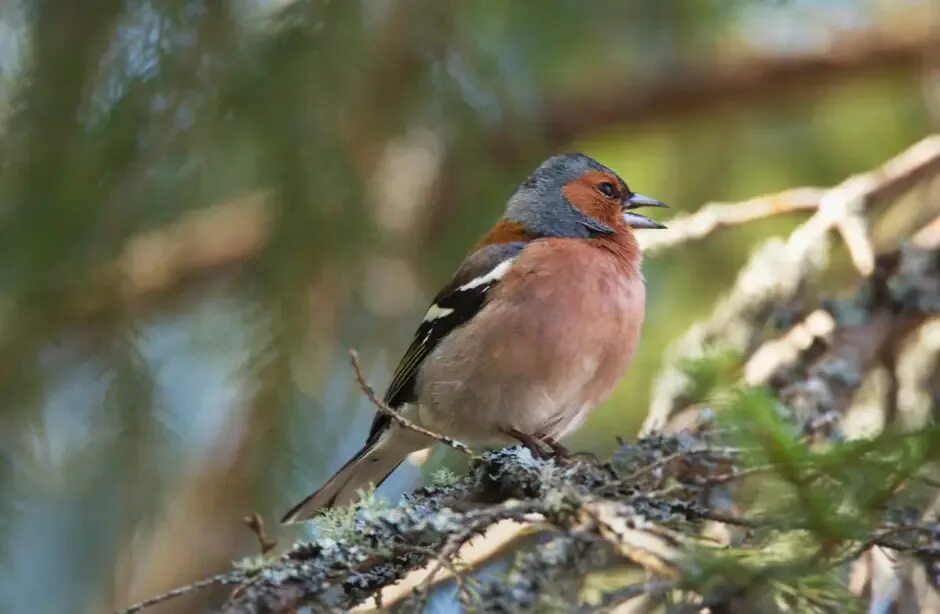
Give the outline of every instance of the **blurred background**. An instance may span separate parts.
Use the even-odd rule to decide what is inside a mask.
[[[0,8],[0,612],[70,612],[111,610],[228,567],[231,561],[258,551],[241,518],[254,510],[271,522],[329,475],[360,446],[374,412],[355,385],[345,348],[358,348],[372,384],[382,389],[429,301],[480,234],[499,216],[509,194],[543,158],[563,150],[582,150],[622,173],[633,188],[671,203],[669,215],[801,185],[829,185],[874,166],[940,126],[940,51],[936,0],[709,0],[577,1],[205,0],[6,0]],[[734,230],[645,261],[650,306],[639,356],[614,395],[571,440],[571,448],[603,454],[639,429],[664,348],[710,308],[759,239],[794,227],[797,219],[777,219]],[[440,450],[423,463],[405,464],[379,492],[393,499],[451,458]],[[200,610],[219,596],[210,592],[173,608]]]

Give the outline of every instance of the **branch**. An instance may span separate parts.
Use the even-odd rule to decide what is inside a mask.
[[[109,284],[116,287],[118,296],[129,304],[139,304],[168,291],[187,281],[252,258],[267,245],[273,222],[273,213],[268,192],[258,191],[244,196],[185,214],[169,226],[132,237],[116,261],[103,272],[99,285]],[[85,306],[91,312],[104,306],[93,302]]]
[[[774,309],[793,300],[801,290],[826,268],[829,258],[829,236],[833,231],[841,233],[860,272],[867,276],[874,268],[873,252],[867,234],[858,232],[866,224],[856,220],[875,205],[892,201],[927,179],[940,175],[940,135],[932,135],[915,144],[880,167],[850,178],[822,194],[817,210],[784,241],[772,239],[760,246],[740,273],[731,291],[717,304],[709,318],[694,327],[667,351],[668,363],[655,384],[652,405],[641,432],[648,433],[666,428],[675,414],[689,403],[686,397],[692,382],[681,367],[683,362],[700,356],[709,348],[719,346],[747,354],[753,350],[768,318]]]
[[[244,566],[225,579],[238,585],[220,611],[224,613],[291,612],[306,607],[313,611],[344,611],[379,595],[372,603],[389,609],[409,597],[408,609],[416,611],[426,602],[438,571],[449,570],[469,608],[490,611],[538,610],[562,603],[581,605],[579,588],[592,570],[631,569],[645,580],[641,584],[609,594],[592,607],[601,609],[642,595],[650,609],[663,602],[695,604],[722,579],[701,575],[702,542],[695,537],[712,521],[751,530],[806,533],[806,527],[788,517],[752,519],[717,511],[707,505],[715,483],[755,472],[756,467],[741,467],[729,459],[743,459],[742,450],[711,445],[705,435],[675,437],[655,436],[622,446],[608,463],[585,462],[565,463],[537,459],[525,448],[503,449],[475,457],[468,476],[419,489],[394,508],[378,508],[373,501],[353,514],[342,514],[343,524],[309,541],[298,542],[278,557]],[[511,527],[503,544],[516,538],[515,527],[538,526],[547,538],[521,550],[504,578],[492,579],[466,577],[475,568],[457,557],[475,537],[502,525]],[[775,572],[778,564],[773,557],[750,576],[724,580],[736,595],[762,591],[763,583],[780,581]],[[834,553],[878,535],[878,544],[898,533],[889,526],[873,527],[871,534],[845,536]],[[816,559],[817,572],[847,563],[839,556]],[[153,603],[216,581],[212,578],[146,603]],[[747,540],[744,534],[735,548],[760,546],[763,539]],[[412,571],[419,568],[425,574],[415,583]],[[743,568],[733,566],[725,573],[740,574]],[[395,586],[404,577],[409,584]],[[668,488],[679,481],[683,488]]]
[[[423,567],[435,570],[440,560],[450,561],[472,537],[506,521],[525,527],[536,521],[562,532],[577,550],[605,545],[607,554],[641,567],[653,576],[674,578],[680,537],[658,525],[680,518],[695,524],[710,514],[697,503],[702,490],[691,485],[680,497],[653,498],[648,492],[684,471],[680,463],[664,468],[657,459],[695,457],[704,466],[726,467],[727,450],[719,448],[714,459],[702,451],[703,440],[655,437],[623,447],[608,465],[589,462],[562,464],[533,458],[526,448],[511,448],[488,453],[474,459],[469,476],[449,483],[429,486],[409,495],[401,506],[388,509],[363,509],[345,526],[328,537],[297,543],[282,555],[235,572],[236,588],[222,612],[286,612],[307,605],[328,609],[347,609]],[[543,580],[572,572],[564,557],[546,557],[551,551],[540,547],[530,560],[530,568],[540,570]],[[518,576],[517,590],[529,586],[528,599],[538,599],[537,588],[543,586],[529,573]],[[496,601],[510,598],[501,582],[482,589]],[[641,478],[632,479],[637,467],[657,463],[658,470],[643,471]],[[426,578],[418,593],[426,593],[433,581]]]
[[[681,115],[713,113],[716,107],[732,105],[759,105],[836,83],[842,80],[889,69],[920,70],[925,55],[937,42],[923,21],[887,33],[876,31],[852,34],[815,53],[801,55],[741,58],[721,66],[672,68],[663,79],[639,84],[633,79],[562,99],[548,100],[539,123],[546,141],[544,149],[557,149],[584,135],[614,125],[636,125]],[[268,244],[274,216],[268,191],[260,190],[186,214],[170,226],[131,237],[119,257],[104,268],[97,282],[82,292],[76,304],[81,306],[80,319],[113,307],[115,298],[128,305],[141,306],[199,277],[254,259]],[[511,126],[501,126],[489,135],[491,153],[502,158],[520,158],[514,151],[521,146],[513,136],[519,132]],[[663,235],[649,246],[654,252],[673,243]],[[101,292],[101,288],[116,289],[116,293]],[[438,180],[447,185],[447,177]]]
[[[486,529],[483,534],[465,543],[454,555],[454,565],[474,569],[478,568],[534,530],[532,523],[507,520],[496,523]],[[395,584],[383,588],[379,593],[356,606],[353,611],[366,611],[391,607],[413,595],[421,586],[425,591],[454,577],[452,571],[446,568],[432,577],[432,572],[436,573],[438,565],[432,562],[410,572]]]
[[[722,65],[709,67],[687,66],[671,67],[660,80],[638,85],[636,80],[623,80],[563,99],[548,100],[541,120],[549,146],[557,147],[610,125],[639,125],[681,116],[713,114],[722,107],[761,105],[803,95],[807,92],[863,75],[892,70],[920,71],[929,52],[937,46],[937,38],[926,19],[918,23],[907,23],[888,32],[875,29],[862,33],[850,33],[813,52],[802,54],[745,57]],[[504,148],[512,130],[503,130],[503,136],[494,137]]]
[[[244,574],[238,571],[234,571],[226,574],[221,574],[192,583],[166,592],[162,594],[140,602],[122,610],[117,611],[115,614],[133,614],[185,595],[193,593],[215,585],[237,584],[244,581]]]
[[[276,560],[268,563],[252,578],[244,583],[224,608],[223,612],[286,611],[311,603],[330,608],[347,608],[402,577],[412,568],[437,561],[429,552],[450,556],[457,552],[459,545],[503,520],[528,523],[534,513],[556,527],[568,529],[585,521],[580,511],[590,504],[592,488],[599,483],[612,487],[619,482],[622,494],[628,486],[602,466],[584,463],[566,467],[533,458],[528,450],[517,448],[486,453],[473,466],[470,477],[450,486],[424,488],[411,495],[404,505],[389,510],[361,512],[345,535],[298,544]],[[618,515],[632,514],[631,526],[638,527],[641,515],[651,527],[657,518],[663,520],[694,507],[693,503],[679,501],[650,503],[647,498],[627,499],[607,511],[607,524],[618,524]],[[631,538],[631,556],[639,563],[652,565],[656,555],[637,537]],[[637,453],[650,454],[665,447],[671,452],[678,442],[656,439],[638,446]],[[450,502],[489,500],[495,502],[462,511]],[[341,585],[341,594],[332,601],[326,591]]]
[[[668,233],[645,233],[637,235],[645,256],[653,255],[661,251],[695,240],[700,240],[719,230],[787,213],[816,210],[827,192],[824,188],[804,187],[785,191],[777,194],[759,197],[738,203],[711,203],[704,206],[694,213],[673,218],[668,223]]]
[[[351,363],[360,388],[369,400],[377,409],[381,413],[387,416],[402,428],[421,434],[446,445],[460,452],[470,456],[474,455],[473,450],[463,443],[457,440],[430,430],[416,424],[406,418],[399,412],[390,407],[379,398],[372,387],[368,383],[364,375],[357,353],[354,349],[350,349],[349,354]]]
[[[621,611],[617,608],[626,602],[643,596],[652,597],[658,597],[676,588],[678,584],[674,581],[658,581],[631,585],[620,588],[604,594],[596,603],[582,607],[579,612],[583,614],[591,614],[600,612]]]

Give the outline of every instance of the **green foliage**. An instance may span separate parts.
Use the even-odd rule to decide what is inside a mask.
[[[777,496],[763,498],[763,513],[794,526],[807,529],[819,539],[839,541],[856,538],[866,533],[891,501],[901,496],[900,492],[917,472],[937,459],[940,449],[940,427],[932,425],[915,432],[888,431],[870,439],[813,444],[801,437],[798,428],[788,416],[787,410],[768,392],[754,389],[737,389],[728,394],[721,417],[736,444],[749,451],[747,458],[750,466],[769,467],[768,474],[778,479],[768,486]]]
[[[703,349],[702,354],[694,358],[683,359],[679,365],[680,370],[689,378],[690,384],[686,394],[688,403],[693,404],[705,403],[714,400],[715,395],[728,387],[740,378],[741,364],[741,357],[738,352],[731,348],[711,347]]]
[[[863,612],[860,601],[849,593],[840,571],[830,568],[815,557],[816,543],[810,534],[799,531],[767,532],[750,540],[746,547],[704,548],[692,552],[684,567],[683,586],[703,595],[736,598],[755,610],[782,612]]]
[[[744,451],[739,472],[755,471],[758,478],[741,483],[737,499],[743,503],[742,514],[756,524],[742,541],[728,548],[701,547],[692,551],[684,566],[683,585],[699,594],[735,596],[767,611],[794,612],[862,611],[862,604],[847,591],[843,566],[846,554],[883,531],[911,522],[909,510],[925,503],[936,492],[916,477],[935,463],[940,453],[940,428],[935,424],[915,432],[888,431],[870,439],[813,443],[802,437],[789,412],[769,391],[736,386],[716,394],[721,409],[716,427],[728,443]]]
[[[361,500],[355,504],[335,507],[325,510],[304,524],[311,528],[318,539],[324,539],[356,543],[357,519],[361,513],[377,513],[388,508],[388,502],[384,499],[376,497],[374,487],[367,491],[363,491]]]

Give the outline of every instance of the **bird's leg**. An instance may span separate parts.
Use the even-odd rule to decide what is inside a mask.
[[[543,460],[549,458],[549,455],[542,446],[541,440],[528,434],[515,429],[507,429],[505,434],[515,439],[524,445],[532,454],[535,457]]]
[[[564,446],[558,442],[555,438],[548,436],[537,434],[536,436],[539,440],[550,448],[556,457],[567,459],[573,456],[571,452]]]

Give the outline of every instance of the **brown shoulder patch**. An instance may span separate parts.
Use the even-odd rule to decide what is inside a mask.
[[[509,220],[501,219],[476,245],[474,250],[487,245],[518,242],[527,242],[531,240],[535,237],[520,224]]]

